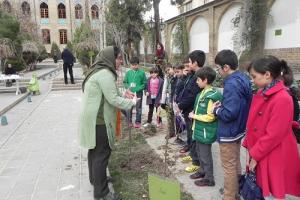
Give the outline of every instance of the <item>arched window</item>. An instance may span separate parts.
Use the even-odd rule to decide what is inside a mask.
[[[77,4],[75,7],[75,19],[82,19],[83,18],[83,14],[82,7],[80,4]]]
[[[48,29],[42,29],[42,32],[43,44],[50,44],[51,41],[50,36],[50,30]]]
[[[63,19],[67,18],[66,17],[66,12],[65,5],[61,3],[58,5],[58,18]]]
[[[21,6],[22,12],[22,14],[28,16],[26,15],[30,15],[30,7],[29,3],[24,1]]]
[[[11,4],[6,0],[2,2],[4,3],[2,4],[3,8],[6,12],[10,13],[12,10]]]
[[[91,8],[92,19],[99,19],[99,9],[97,5],[93,5]]]
[[[67,30],[63,29],[60,29],[59,32],[60,40],[60,44],[67,44]]]
[[[48,11],[48,5],[47,4],[43,2],[40,6],[41,19],[42,18],[49,18]]]

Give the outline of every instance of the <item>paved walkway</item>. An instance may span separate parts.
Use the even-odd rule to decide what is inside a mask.
[[[80,110],[81,91],[64,91],[60,92],[52,92],[39,100],[33,99],[31,111],[28,107],[28,103],[21,104],[9,112],[11,120],[9,126],[0,128],[1,137],[6,131],[10,132],[9,140],[1,141],[0,158],[0,200],[53,200],[57,199],[62,200],[75,200],[79,199],[86,200],[92,200],[92,189],[88,180],[88,176],[86,162],[86,152],[82,152],[78,145],[77,138],[78,115]],[[15,113],[23,110],[25,116],[25,120],[19,118]],[[13,123],[19,121],[19,126]]]

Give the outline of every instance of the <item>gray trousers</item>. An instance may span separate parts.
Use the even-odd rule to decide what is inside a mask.
[[[106,126],[104,125],[97,125],[96,128],[96,146],[94,149],[90,149],[88,152],[88,161],[89,175],[90,183],[95,186],[94,187],[94,197],[97,198],[101,198],[107,195],[109,192],[107,177],[106,171],[111,151],[108,140]]]
[[[213,169],[213,163],[212,154],[211,147],[212,149],[212,144],[205,144],[198,142],[196,142],[196,151],[199,159],[200,165],[200,171],[198,172],[205,173],[205,175],[204,179],[213,180],[214,180]]]

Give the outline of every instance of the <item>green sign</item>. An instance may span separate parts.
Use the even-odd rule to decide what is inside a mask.
[[[282,29],[279,29],[275,30],[275,36],[279,36],[282,35]]]
[[[164,178],[159,177],[154,175],[148,174],[149,192],[150,200],[180,200],[180,186],[178,182],[176,181],[168,180]]]

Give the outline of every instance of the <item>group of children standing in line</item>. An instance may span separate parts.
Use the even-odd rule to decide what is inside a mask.
[[[132,70],[128,71],[124,79],[125,86],[142,98],[144,89],[146,91],[147,103],[149,110],[146,126],[152,122],[154,108],[162,107],[168,111],[169,138],[175,136],[178,128],[175,119],[177,115],[183,116],[187,133],[187,143],[179,152],[185,154],[189,151],[189,155],[182,158],[185,163],[191,161],[192,165],[186,168],[186,172],[194,172],[190,177],[197,186],[215,186],[213,167],[212,145],[216,140],[219,144],[221,161],[224,173],[224,188],[219,189],[223,195],[224,200],[232,200],[239,199],[238,190],[238,182],[242,173],[240,159],[240,148],[242,144],[247,150],[247,165],[249,169],[256,172],[257,184],[262,188],[264,199],[285,199],[286,193],[300,197],[300,160],[293,128],[299,128],[298,123],[293,121],[294,107],[293,101],[286,84],[289,79],[293,79],[292,72],[285,61],[281,61],[271,55],[253,60],[248,67],[248,71],[254,83],[259,89],[253,96],[250,79],[245,73],[238,70],[238,58],[232,50],[222,50],[215,57],[216,68],[205,67],[205,53],[200,50],[195,50],[188,55],[188,61],[174,66],[169,65],[165,66],[166,77],[158,77],[158,69],[154,68],[150,70],[150,76],[147,81],[144,72],[134,65],[139,64],[137,57],[131,60]],[[218,72],[224,78],[222,94],[212,86]],[[137,107],[135,128],[141,128],[141,103]],[[161,118],[157,118],[157,125],[161,126]]]

